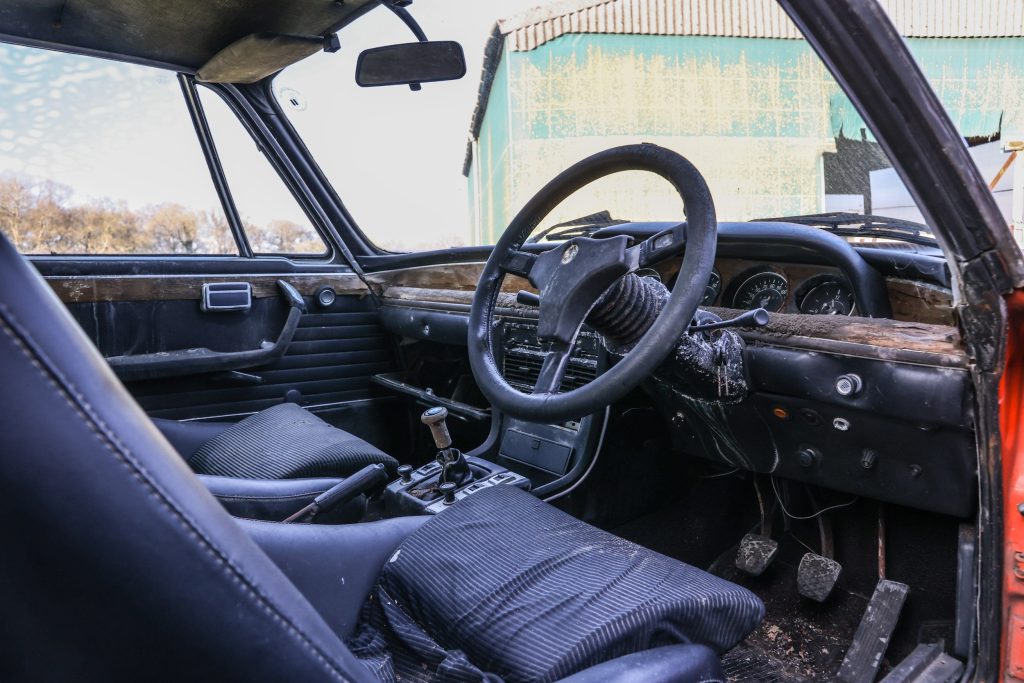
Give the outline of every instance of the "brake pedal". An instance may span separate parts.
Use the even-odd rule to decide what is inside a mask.
[[[837,582],[842,570],[842,565],[834,560],[808,551],[802,558],[799,564],[797,574],[797,587],[800,595],[820,603],[825,601],[831,594]]]
[[[774,560],[777,555],[779,547],[778,542],[768,537],[759,534],[747,533],[741,541],[736,555],[735,566],[742,571],[752,576],[760,576]]]
[[[838,672],[838,678],[845,683],[870,683],[874,681],[909,591],[909,585],[881,578],[878,583]]]

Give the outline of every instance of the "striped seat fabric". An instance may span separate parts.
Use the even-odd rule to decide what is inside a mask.
[[[383,681],[554,681],[617,656],[675,643],[704,644],[721,654],[746,636],[762,619],[765,607],[755,595],[737,585],[594,528],[516,488],[497,486],[475,493],[432,519],[407,539],[391,557],[362,612],[359,629],[347,645]]]
[[[200,474],[253,479],[277,479],[315,477],[346,477],[370,464],[383,463],[392,474],[399,465],[396,460],[363,440],[331,425],[296,404],[284,403],[264,410],[248,417],[207,441],[189,459],[190,468]]]

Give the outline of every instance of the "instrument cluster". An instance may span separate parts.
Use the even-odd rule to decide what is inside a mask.
[[[853,315],[856,311],[856,304],[852,289],[844,277],[836,273],[820,273],[794,283],[782,269],[762,264],[731,276],[723,291],[723,277],[717,268],[712,273],[707,284],[701,306],[717,306],[746,310],[763,308],[771,312],[795,312],[818,315]]]

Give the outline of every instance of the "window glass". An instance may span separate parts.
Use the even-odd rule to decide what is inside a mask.
[[[285,69],[275,80],[276,97],[363,230],[380,247],[402,251],[493,243],[528,199],[561,170],[597,151],[628,143],[651,142],[681,152],[707,179],[721,221],[784,218],[846,234],[851,241],[903,240],[934,249],[930,227],[873,134],[829,72],[780,7],[757,0],[737,0],[735,12],[689,20],[689,3],[634,3],[612,0],[592,9],[556,1],[516,0],[468,3],[457,0],[434,0],[409,8],[431,39],[457,39],[465,49],[468,74],[460,81],[424,84],[419,92],[404,86],[360,88],[353,81],[356,59],[362,49],[412,40],[406,28],[386,9],[374,9],[342,30],[338,54],[321,53]],[[978,21],[966,21],[950,3],[922,3],[922,14],[895,13],[893,19],[958,127],[998,201],[1006,221],[1024,241],[1024,180],[1017,151],[1024,150],[1024,36],[1016,3],[976,0]],[[616,175],[585,189],[553,211],[540,230],[564,223],[587,223],[575,235],[617,220],[677,221],[682,213],[673,189],[659,179],[637,173]],[[556,228],[541,239],[574,232]],[[666,6],[679,13],[672,19],[662,15]]]
[[[295,198],[227,103],[214,91],[206,87],[199,87],[199,95],[235,205],[241,217],[244,230],[255,254],[324,255],[327,250],[326,245]]]
[[[0,45],[0,210],[0,229],[22,252],[32,254],[237,254],[237,248],[222,210],[177,81],[173,72],[13,45]]]

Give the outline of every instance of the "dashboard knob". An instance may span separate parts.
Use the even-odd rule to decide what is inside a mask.
[[[839,376],[836,380],[835,385],[836,392],[841,396],[846,397],[852,397],[859,393],[863,387],[863,383],[861,379],[857,374],[850,373]]]
[[[406,464],[401,465],[397,468],[397,472],[401,478],[402,483],[408,483],[412,481],[411,474],[413,470],[413,466]]]
[[[815,449],[808,447],[802,447],[797,453],[797,459],[800,466],[804,468],[809,468],[815,465],[819,457],[817,452]]]

